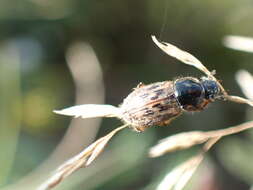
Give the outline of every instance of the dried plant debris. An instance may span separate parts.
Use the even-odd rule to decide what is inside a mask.
[[[247,99],[235,96],[229,96],[218,80],[214,77],[214,73],[209,71],[199,60],[189,53],[180,49],[175,46],[165,42],[160,42],[152,35],[153,42],[166,53],[171,56],[185,63],[194,67],[207,75],[199,79],[194,77],[184,77],[171,81],[158,82],[147,85],[141,83],[124,99],[122,104],[118,107],[110,105],[104,105],[88,104],[76,106],[53,112],[60,114],[77,117],[87,118],[102,117],[115,117],[121,120],[125,125],[121,126],[105,136],[99,139],[85,149],[80,153],[61,165],[55,173],[44,183],[37,189],[44,190],[53,188],[64,179],[75,171],[92,163],[97,158],[111,138],[119,131],[128,127],[138,132],[142,132],[151,127],[156,126],[163,126],[167,125],[174,119],[179,116],[184,112],[199,112],[206,108],[208,104],[218,99],[228,100],[234,102],[247,104],[253,107],[253,102]],[[252,127],[253,122],[243,124],[233,127],[227,129],[207,132],[196,131],[192,132],[182,133],[169,137],[163,140],[157,145],[150,150],[150,157],[160,156],[168,152],[185,149],[197,144],[206,143],[201,153],[181,166],[179,166],[171,176],[179,176],[177,181],[172,186],[178,189],[182,189],[186,183],[190,178],[203,158],[204,154],[220,137],[239,132]],[[161,190],[163,185],[158,188]]]
[[[209,139],[209,136],[204,132],[198,131],[194,131],[192,132],[185,132],[174,135],[166,138],[159,141],[158,144],[151,148],[149,152],[149,156],[152,157],[156,157],[166,154],[164,153],[174,152],[174,151],[186,149],[198,144],[201,144],[205,142]]]
[[[203,154],[199,154],[199,155],[193,157],[183,163],[179,165],[167,174],[164,178],[160,183],[156,189],[157,190],[172,190],[170,189],[178,190],[183,189],[186,184],[194,173],[197,168],[203,159],[204,158]]]
[[[246,122],[242,124],[230,127],[223,129],[205,132],[199,131],[183,132],[166,138],[159,141],[158,144],[151,148],[149,152],[149,156],[152,157],[156,157],[164,155],[164,154],[172,152],[189,148],[195,145],[201,144],[211,139],[230,135],[244,131],[248,129],[253,128],[253,121],[249,121],[251,122]]]
[[[110,105],[105,105],[89,104],[85,104],[83,105],[79,105],[68,108],[61,110],[54,110],[55,113],[63,115],[78,117],[86,118],[103,117],[120,117],[120,109],[114,106]]]
[[[86,167],[91,164],[91,162],[95,160],[103,150],[106,145],[111,138],[119,131],[127,127],[127,125],[123,125],[123,126],[117,128],[105,136],[99,139],[90,145],[77,155],[67,161],[60,166],[56,171],[54,175],[38,188],[38,190],[44,190],[52,188],[58,184],[65,178],[67,177],[75,171],[83,167]]]
[[[195,57],[189,53],[180,49],[173,45],[169,43],[165,42],[159,42],[155,36],[152,36],[152,39],[157,46],[161,49],[167,54],[179,60],[184,63],[195,67],[206,74],[207,75],[211,77],[213,77],[211,72]]]
[[[156,190],[182,190],[191,178],[194,173],[204,158],[205,153],[219,140],[219,137],[215,137],[207,141],[200,153],[192,157],[178,166],[173,169],[173,170],[169,172],[159,184]]]

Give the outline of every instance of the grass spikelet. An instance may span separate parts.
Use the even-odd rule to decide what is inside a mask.
[[[51,177],[36,190],[45,190],[50,189],[54,187],[58,184],[64,179],[70,175],[75,171],[83,167],[86,167],[92,163],[99,155],[107,144],[110,139],[119,131],[127,127],[129,125],[124,125],[122,126],[117,128],[105,136],[99,139],[90,145],[77,155],[67,161],[61,165]]]

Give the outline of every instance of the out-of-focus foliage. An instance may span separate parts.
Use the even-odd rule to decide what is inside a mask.
[[[190,67],[180,64],[160,51],[153,43],[150,36],[154,34],[162,39],[190,52],[201,60],[210,70],[215,69],[217,73],[217,78],[222,80],[222,84],[233,94],[242,95],[234,79],[235,72],[240,69],[245,69],[252,73],[253,69],[253,54],[235,51],[225,48],[222,44],[222,40],[225,35],[234,35],[253,36],[252,20],[253,16],[252,10],[253,6],[250,0],[226,0],[222,1],[214,0],[194,0],[184,1],[172,0],[156,1],[152,0],[142,1],[127,0],[123,1],[53,0],[0,0],[0,164],[0,188],[7,189],[28,189],[29,183],[20,183],[34,173],[35,169],[46,160],[55,149],[67,131],[71,118],[55,115],[52,110],[71,106],[75,104],[78,85],[84,86],[89,83],[91,87],[80,89],[84,95],[104,89],[96,83],[87,80],[77,85],[67,65],[70,61],[67,53],[72,45],[77,42],[82,42],[90,44],[102,69],[105,92],[105,104],[119,105],[122,100],[139,82],[148,83],[157,81],[168,80],[181,76],[201,76],[199,72]],[[187,158],[192,154],[191,150],[153,159],[147,157],[148,148],[160,139],[179,131],[202,130],[212,130],[238,124],[252,119],[252,114],[245,115],[247,106],[224,102],[216,102],[203,112],[195,114],[185,114],[173,122],[167,127],[149,129],[145,133],[139,134],[127,130],[114,138],[102,157],[95,162],[88,168],[79,171],[63,183],[59,189],[111,189],[153,189],[168,171]],[[219,151],[212,150],[208,165],[215,175],[197,175],[193,181],[195,189],[204,190],[202,184],[213,189],[249,189],[253,169],[247,166],[247,158],[253,157],[248,134],[239,134],[234,138],[230,137],[216,145]],[[91,124],[82,124],[79,128],[93,128],[85,132],[87,142],[76,149],[76,153],[89,144],[96,138],[104,135],[121,123],[111,119],[104,119],[99,130]],[[57,160],[48,173],[66,159],[64,151],[59,151],[57,155],[64,160]],[[86,77],[91,70],[87,64],[88,58],[83,60],[82,69]],[[76,142],[74,137],[66,146],[66,151],[73,149],[72,145]],[[80,103],[99,103],[100,100],[82,99]],[[227,168],[234,163],[239,163],[234,170]],[[35,185],[41,183],[45,178],[41,179],[37,176]],[[238,152],[240,146],[244,146],[242,151]],[[43,169],[35,171],[43,174]],[[47,167],[43,164],[40,168]]]

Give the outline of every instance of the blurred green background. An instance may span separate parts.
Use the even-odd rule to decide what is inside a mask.
[[[85,103],[103,103],[118,105],[139,82],[148,83],[173,79],[179,76],[201,76],[200,72],[193,68],[182,64],[166,55],[154,45],[150,37],[152,33],[162,40],[169,42],[191,53],[201,60],[209,69],[217,71],[217,78],[221,80],[227,90],[232,94],[243,96],[235,80],[235,73],[240,69],[245,69],[252,73],[253,69],[253,54],[240,52],[225,48],[222,44],[223,36],[232,34],[236,35],[253,36],[253,5],[251,0],[208,0],[204,1],[198,0],[179,1],[175,0],[148,0],[144,1],[126,0],[122,1],[110,0],[21,0],[0,0],[0,188],[6,190],[33,189],[47,178],[58,165],[80,151],[97,138],[104,135],[121,124],[117,119],[91,119],[83,121],[53,114],[52,110]],[[114,190],[118,189],[125,190],[154,189],[164,175],[177,165],[196,153],[199,147],[151,159],[147,155],[149,148],[160,139],[182,131],[219,129],[238,124],[253,118],[246,105],[217,101],[203,112],[194,114],[185,114],[176,120],[168,127],[150,129],[143,133],[138,134],[130,130],[119,133],[110,143],[103,154],[91,167],[80,170],[63,182],[57,189],[94,190],[106,189]],[[228,190],[249,189],[253,182],[252,148],[253,138],[251,131],[224,138],[214,147],[191,183],[188,189],[213,190]]]

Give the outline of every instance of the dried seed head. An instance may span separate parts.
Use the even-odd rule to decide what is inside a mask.
[[[58,114],[70,116],[86,118],[105,117],[116,117],[121,118],[121,113],[120,109],[114,106],[110,105],[106,105],[90,104],[83,104],[85,105],[80,105],[74,106],[61,110],[55,110],[54,112]]]
[[[173,152],[179,150],[186,149],[195,145],[203,143],[209,139],[209,135],[208,137],[205,132],[195,131],[194,132],[190,132],[180,133],[166,138],[160,141],[159,142],[159,143],[151,148],[149,152],[149,156],[152,157],[156,157],[166,154],[164,153]]]
[[[166,175],[164,179],[162,181],[157,188],[157,190],[182,190],[191,178],[194,173],[204,158],[205,153],[221,138],[219,137],[214,137],[207,141],[203,147],[202,151],[198,154],[195,156],[194,156],[178,166]]]
[[[175,168],[165,176],[156,189],[157,190],[182,190],[185,186],[196,170],[199,165],[203,159],[203,154],[198,154],[198,155],[191,158]]]
[[[81,152],[61,165],[51,177],[36,190],[45,190],[50,189],[54,187],[62,181],[62,180],[70,175],[77,170],[83,167],[86,167],[92,163],[99,155],[107,144],[110,139],[119,131],[127,127],[129,125],[124,125],[120,127],[119,127],[111,132],[105,136],[99,139],[86,148]]]
[[[208,76],[212,78],[213,78],[213,76],[211,72],[195,57],[189,53],[180,49],[173,45],[169,43],[163,42],[159,42],[154,35],[153,37],[152,35],[152,39],[157,46],[161,49],[167,54],[183,62],[184,63],[195,67],[206,74]]]

